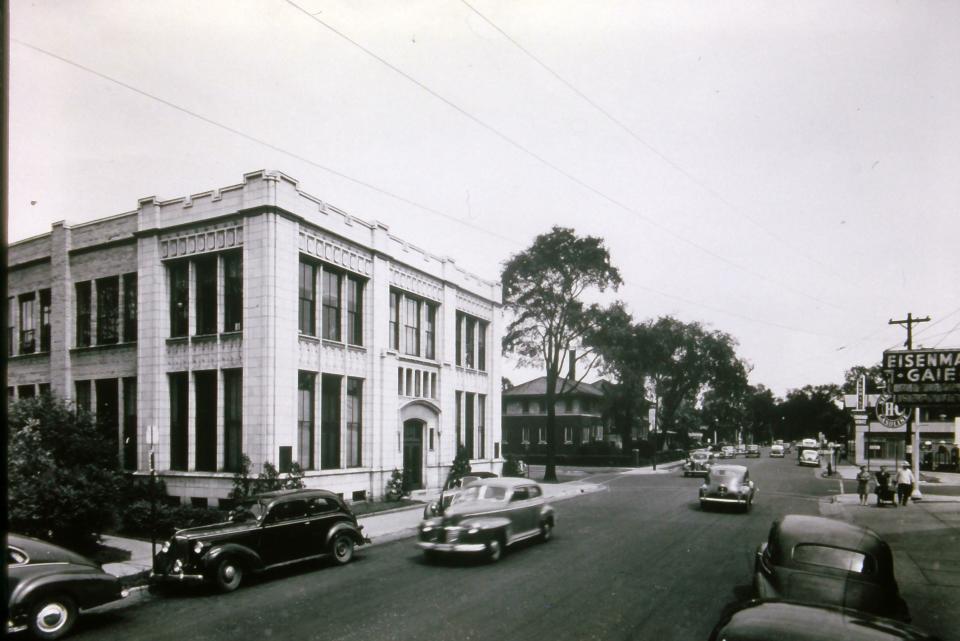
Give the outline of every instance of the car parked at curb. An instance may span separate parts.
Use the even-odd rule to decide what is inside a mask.
[[[7,537],[8,634],[26,629],[37,639],[52,640],[65,636],[74,625],[81,611],[118,600],[128,596],[118,578],[105,572],[93,561],[64,548],[37,539],[10,533]]]
[[[335,493],[317,489],[300,489],[264,493],[242,502],[232,512],[228,522],[179,530],[164,544],[154,560],[154,569],[150,577],[153,583],[209,582],[225,593],[237,589],[248,572],[259,572],[306,560],[328,557],[338,564],[345,564],[352,560],[355,547],[369,541],[362,533],[362,527],[348,506]]]
[[[712,465],[712,456],[708,451],[698,450],[690,453],[688,459],[684,462],[682,466],[684,477],[693,476],[705,476]]]
[[[938,639],[906,623],[877,616],[855,610],[782,601],[769,601],[755,600],[729,609],[714,628],[710,636],[710,641],[754,641],[772,639],[780,641],[906,641],[938,641]]]
[[[522,541],[535,538],[545,541],[550,540],[556,521],[555,511],[545,500],[541,486],[527,479],[515,478],[498,478],[475,481],[460,491],[442,516],[426,519],[419,526],[417,545],[423,550],[427,559],[432,560],[443,554],[471,554],[482,555],[491,562],[497,561],[508,547]]]
[[[888,545],[873,530],[830,518],[801,515],[787,515],[773,523],[766,541],[757,549],[754,573],[754,588],[757,598],[780,599],[849,608],[906,622],[910,621],[907,605],[901,597],[894,574],[893,555]]]
[[[741,465],[719,464],[711,467],[703,485],[699,488],[699,500],[701,508],[705,510],[712,506],[719,505],[734,505],[742,507],[745,512],[750,510],[755,497],[756,489],[754,482],[749,478],[749,469]]]

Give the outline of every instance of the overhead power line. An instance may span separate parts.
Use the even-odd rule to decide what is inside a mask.
[[[843,309],[828,301],[785,284],[778,283],[766,275],[752,270],[672,230],[634,208],[615,198],[577,177],[468,111],[376,53],[291,0],[282,0],[307,18],[315,22],[436,99],[506,143],[574,183],[618,208],[635,216],[656,229],[714,258],[719,261],[764,281],[772,283],[792,292],[835,309]]]
[[[677,162],[655,147],[609,111],[547,64],[484,14],[466,0],[460,0],[466,7],[484,21],[552,77],[626,133],[650,152],[721,203],[733,213],[744,218],[760,230],[804,259],[824,269],[830,268],[818,261],[810,254],[770,230],[753,217],[742,211],[722,195]]]
[[[302,162],[323,171],[423,211],[449,220],[497,238],[516,246],[522,245],[515,239],[490,230],[368,182],[332,168],[292,151],[279,146],[189,109],[73,60],[16,38],[11,38],[11,41],[35,51],[48,56],[147,98],[215,127]]]

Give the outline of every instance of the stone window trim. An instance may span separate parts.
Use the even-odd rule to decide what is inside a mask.
[[[437,302],[395,287],[390,287],[389,340],[390,349],[396,352],[398,357],[406,359],[417,359],[435,366],[439,362],[440,351],[437,347],[438,327],[440,323],[441,305]],[[409,313],[411,309],[416,310],[416,318],[410,318]],[[428,325],[431,312],[433,320],[432,331]],[[410,339],[412,330],[414,338]]]
[[[455,319],[455,365],[459,368],[469,372],[487,373],[488,365],[488,352],[489,338],[487,334],[491,323],[457,308]]]

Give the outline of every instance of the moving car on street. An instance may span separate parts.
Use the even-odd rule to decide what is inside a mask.
[[[476,472],[447,482],[440,496],[436,501],[432,501],[427,504],[424,509],[423,518],[425,519],[440,515],[448,508],[457,494],[464,488],[476,481],[487,478],[496,478],[497,474],[488,472]]]
[[[733,446],[722,446],[720,458],[736,458],[736,448]]]
[[[740,465],[718,464],[711,467],[704,483],[699,490],[699,499],[701,508],[705,510],[714,505],[734,505],[742,507],[745,512],[751,509],[756,490],[754,483],[750,480],[748,467]]]
[[[544,499],[542,488],[536,483],[527,479],[513,478],[497,478],[477,480],[460,491],[442,516],[426,519],[419,526],[418,544],[429,561],[442,554],[459,553],[484,555],[491,562],[497,561],[508,547],[521,541],[537,537],[547,542],[551,537],[556,518],[553,508]]]
[[[775,457],[784,458],[784,449],[783,445],[775,444],[771,446],[769,454],[770,457]]]
[[[8,610],[7,633],[28,630],[35,638],[49,640],[58,639],[66,635],[74,625],[80,611],[121,599],[127,596],[118,578],[103,571],[95,562],[64,548],[36,539],[15,534],[7,534],[7,570]]]
[[[709,452],[702,450],[691,452],[689,457],[683,465],[683,471],[684,477],[693,476],[706,476],[712,464],[712,458]]]
[[[759,458],[761,454],[760,450],[760,446],[755,444],[751,444],[746,446],[746,452],[745,457],[752,457]]]
[[[818,450],[814,449],[803,449],[800,453],[798,463],[797,465],[819,467],[820,465],[820,454]]]
[[[193,581],[211,583],[225,593],[239,588],[246,573],[263,571],[292,563],[326,556],[338,564],[345,564],[352,560],[355,546],[368,542],[350,508],[334,493],[316,488],[263,493],[243,502],[233,511],[229,522],[178,530],[155,557],[151,581],[158,583]]]
[[[740,455],[745,456],[747,455],[747,446],[741,443],[737,445],[736,450],[736,455]]]
[[[938,641],[935,637],[902,622],[847,609],[776,601],[752,601],[726,613],[711,634],[710,641],[754,641],[770,639],[781,641],[924,641]]]
[[[910,618],[906,604],[900,596],[894,573],[892,553],[888,545],[872,530],[829,518],[801,515],[788,515],[773,523],[767,541],[758,548],[755,561],[754,586],[756,597],[764,599],[780,599],[848,608],[909,622]]]

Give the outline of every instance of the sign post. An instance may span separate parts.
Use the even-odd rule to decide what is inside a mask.
[[[657,419],[657,410],[656,406],[659,402],[659,399],[657,399],[655,407],[648,409],[648,419],[650,426],[650,430],[653,437],[652,460],[653,471],[656,471],[657,453],[657,427],[656,423]]]
[[[147,426],[147,441],[149,449],[149,488],[151,507],[151,569],[156,572],[155,562],[156,556],[156,524],[157,520],[156,507],[157,500],[155,479],[156,475],[156,470],[155,449],[158,444],[158,431],[156,425],[152,424]]]

